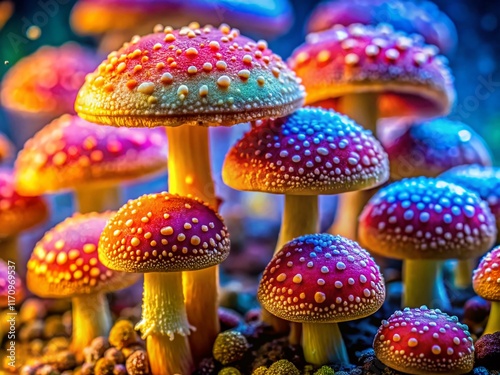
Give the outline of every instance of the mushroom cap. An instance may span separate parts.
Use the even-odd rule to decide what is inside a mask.
[[[387,366],[405,373],[418,375],[435,374],[464,374],[472,371],[474,364],[474,349],[473,340],[466,325],[459,322],[457,316],[450,316],[443,312],[423,306],[419,308],[406,308],[402,311],[397,311],[387,319],[383,321],[375,337],[373,345],[377,358]]]
[[[362,249],[356,242],[342,237],[328,234],[309,234],[297,238],[287,243],[273,258],[264,271],[258,290],[258,298],[263,307],[271,313],[285,320],[302,323],[333,323],[353,320],[371,315],[381,307],[385,298],[385,289],[383,277],[378,266],[366,250]]]
[[[21,195],[14,185],[14,179],[13,172],[9,169],[0,169],[0,237],[7,237],[12,236],[39,224],[43,222],[47,219],[49,212],[48,206],[42,197],[38,196],[27,196]]]
[[[411,1],[393,0],[338,0],[321,3],[317,6],[310,17],[307,29],[311,32],[318,32],[329,29],[338,24],[346,26],[357,23],[368,25],[376,25],[380,23],[391,24],[396,30],[400,30],[410,34],[419,34],[424,38],[426,43],[438,46],[440,50],[446,53],[451,52],[456,48],[458,41],[456,28],[450,18],[433,3],[429,1],[420,1],[416,3]]]
[[[196,23],[176,31],[169,27],[143,37],[135,37],[116,52],[112,52],[96,71],[88,75],[75,103],[76,110],[81,117],[93,122],[118,126],[146,127],[161,126],[198,125],[207,126],[230,125],[263,118],[285,116],[303,104],[304,90],[296,76],[277,55],[267,48],[267,43],[263,41],[256,42],[239,34],[238,30],[222,25],[217,29],[210,26],[199,28]]]
[[[5,1],[0,3],[0,27],[1,29],[4,25],[10,18],[13,12],[14,8],[14,7],[11,1]]]
[[[459,186],[439,179],[420,177],[418,178],[404,179],[387,186],[376,193],[364,208],[359,219],[358,235],[361,244],[374,253],[396,259],[467,259],[482,255],[494,244],[497,232],[494,218],[486,203],[474,193]]]
[[[101,233],[113,212],[77,214],[65,220],[47,232],[44,236],[36,245],[28,262],[27,285],[29,290],[40,297],[49,298],[55,298],[72,297],[80,295],[112,292],[130,286],[138,280],[139,275],[118,272],[108,269],[99,261],[97,247]]]
[[[92,71],[100,63],[97,55],[75,43],[67,43],[59,47],[43,46],[31,55],[22,59],[7,72],[3,80],[1,90],[1,100],[4,107],[11,110],[36,114],[38,116],[42,114],[56,117],[66,113],[74,113],[74,103],[79,89],[84,82],[86,74]]]
[[[13,143],[11,141],[5,134],[1,133],[0,134],[0,163],[3,163],[7,161],[12,159],[15,153],[15,147]]]
[[[489,167],[475,164],[477,165],[468,165],[458,166],[447,171],[439,176],[440,179],[459,185],[478,194],[480,198],[487,202],[490,209],[496,220],[498,230],[500,233],[500,168],[494,167]]]
[[[144,195],[125,204],[109,222],[102,233],[99,245],[99,255],[102,262],[109,268],[121,271],[140,273],[155,272],[176,272],[197,270],[217,265],[228,256],[230,248],[229,234],[221,216],[207,204],[196,198],[186,197],[163,192],[161,193]]]
[[[402,178],[420,176],[435,177],[453,167],[465,164],[478,164],[488,166],[492,164],[491,152],[484,139],[466,124],[441,118],[412,124],[403,133],[382,143],[389,156],[391,171],[391,178],[398,180]]]
[[[335,194],[378,186],[388,179],[389,166],[387,156],[379,143],[370,131],[366,130],[347,117],[333,111],[316,108],[301,108],[289,116],[276,119],[265,120],[259,125],[254,127],[238,142],[231,148],[226,157],[223,168],[222,175],[224,182],[231,187],[240,190],[260,191],[271,193],[304,195]]]
[[[492,301],[500,301],[500,246],[497,246],[485,255],[480,262],[478,266],[473,273],[473,286],[474,290],[477,294],[485,299]]]
[[[0,258],[0,308],[4,309],[9,306],[9,302],[13,303],[18,304],[24,299],[24,284],[19,276],[15,271],[15,267],[16,265],[10,267],[14,267],[9,269],[9,265],[4,261]],[[11,301],[9,301],[9,296],[12,296]]]
[[[338,26],[326,31],[310,34],[306,37],[306,43],[296,49],[288,62],[302,80],[307,91],[306,104],[321,105],[323,101],[339,98],[345,95],[365,93],[377,93],[379,97],[379,117],[409,116],[430,117],[448,114],[455,99],[455,91],[453,85],[453,78],[445,57],[438,54],[437,47],[423,44],[417,36],[410,36],[401,32],[397,32],[387,25],[380,25],[376,27],[355,24],[348,27]]]
[[[62,189],[93,185],[113,184],[124,180],[133,179],[164,169],[167,165],[167,139],[164,129],[117,128],[90,123],[76,116],[64,115],[46,126],[27,142],[18,155],[15,166],[17,188],[26,195],[58,191]]]

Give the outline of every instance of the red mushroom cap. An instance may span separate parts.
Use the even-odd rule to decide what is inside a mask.
[[[22,59],[9,70],[3,79],[1,93],[2,106],[10,110],[34,113],[38,116],[42,114],[56,117],[66,113],[74,113],[74,103],[79,89],[84,82],[86,74],[92,71],[99,63],[97,56],[89,50],[85,49],[74,43],[67,43],[59,47],[42,47],[33,54]]]
[[[381,184],[388,179],[388,163],[387,156],[379,143],[372,134],[348,118],[335,112],[314,108],[301,108],[289,116],[272,120],[266,120],[246,134],[229,152],[226,157],[222,174],[225,183],[234,189],[300,195],[334,194],[373,187]]]
[[[473,274],[473,287],[476,294],[490,301],[500,301],[500,246],[497,246],[485,255],[476,269]]]
[[[306,323],[320,322],[325,323],[348,321],[371,315],[380,308],[385,298],[385,288],[383,278],[378,266],[368,253],[355,242],[342,237],[325,234],[311,234],[299,237],[287,243],[274,257],[264,271],[258,290],[258,298],[263,307],[274,315],[293,322]]]
[[[396,311],[388,320],[384,320],[376,335],[373,345],[377,358],[386,365],[392,368],[405,373],[418,375],[433,374],[466,374],[474,368],[474,345],[466,324],[461,324],[456,316],[450,316],[445,313],[422,306],[421,308],[406,308],[402,311]]]
[[[304,91],[295,75],[277,55],[273,54],[264,41],[256,42],[239,34],[238,30],[223,25],[218,29],[208,26],[200,28],[193,24],[176,31],[169,27],[143,37],[135,37],[116,52],[112,52],[94,73],[89,74],[77,98],[75,107],[79,115],[89,121],[117,126],[176,126],[188,124],[195,125],[230,125],[262,118],[283,116],[294,111],[303,104]]]
[[[437,47],[423,44],[416,37],[397,32],[387,26],[372,27],[357,24],[347,27],[339,26],[327,31],[308,35],[306,43],[296,49],[288,62],[295,71],[307,90],[306,104],[321,104],[321,101],[338,98],[344,95],[370,92],[379,94],[379,117],[387,117],[407,115],[417,116],[435,116],[447,114],[455,98],[452,76],[445,57],[438,55]]]
[[[441,118],[428,121],[411,124],[404,133],[382,143],[389,156],[392,178],[397,179],[420,176],[435,177],[453,167],[465,164],[476,164],[490,166],[492,162],[491,153],[484,139],[471,128],[463,123]]]
[[[15,271],[16,265],[10,266],[14,268],[9,269],[9,265],[0,258],[0,308],[6,308],[10,305],[19,304],[24,298],[24,284],[21,279]]]
[[[396,182],[382,189],[374,195],[365,207],[359,219],[359,238],[361,244],[377,254],[398,259],[467,259],[484,254],[493,244],[496,238],[495,220],[486,203],[474,193],[459,186],[437,179],[419,177]]]
[[[137,281],[140,276],[113,271],[107,268],[99,261],[97,248],[100,235],[113,212],[106,212],[103,213],[76,214],[72,217],[68,218],[47,232],[41,240],[36,244],[28,264],[27,281],[28,289],[40,297],[49,298],[71,297],[77,295],[86,294],[105,293],[121,289],[131,285]]]
[[[99,244],[99,255],[102,262],[110,268],[121,271],[141,273],[154,272],[175,272],[201,269],[217,265],[228,256],[230,247],[229,235],[222,219],[219,214],[202,201],[193,198],[163,193],[144,195],[125,204],[109,222],[102,234]]]
[[[42,197],[38,196],[23,196],[17,191],[14,185],[14,177],[12,171],[7,169],[0,169],[0,237],[6,237],[14,235],[41,223],[47,219],[48,215],[48,206]]]
[[[46,126],[27,142],[19,154],[15,166],[17,188],[25,194],[40,194],[85,185],[103,185],[136,178],[164,169],[167,164],[167,141],[164,129],[134,129],[100,126],[83,120],[76,116],[64,115]]]

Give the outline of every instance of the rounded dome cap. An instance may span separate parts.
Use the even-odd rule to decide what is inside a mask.
[[[388,26],[371,27],[357,24],[347,27],[339,26],[327,31],[308,35],[306,43],[296,49],[288,62],[301,79],[307,91],[306,103],[320,105],[325,101],[338,98],[344,95],[360,93],[379,93],[379,117],[408,116],[433,116],[444,115],[448,113],[455,99],[455,93],[452,76],[445,57],[438,55],[437,47],[423,44],[417,36],[409,36],[401,32],[397,32]]]
[[[169,27],[143,37],[135,37],[116,52],[112,52],[94,73],[89,74],[78,95],[75,107],[80,116],[90,121],[110,125],[139,127],[193,125],[230,125],[263,118],[284,116],[303,105],[304,90],[295,75],[277,55],[273,54],[264,41],[256,42],[239,34],[238,30],[223,25],[218,29],[208,26],[200,28],[193,24],[177,31]]]
[[[0,169],[0,237],[6,237],[14,235],[39,224],[43,222],[47,219],[49,212],[47,204],[41,196],[27,196],[21,195],[14,185],[14,180],[13,171],[6,169]]]
[[[263,307],[274,315],[286,320],[302,323],[329,323],[353,320],[371,315],[381,307],[385,298],[385,288],[383,278],[378,266],[368,253],[355,242],[345,238],[328,234],[312,234],[299,237],[287,243],[273,258],[264,271],[258,290],[258,298]]]
[[[383,321],[375,337],[373,345],[377,358],[387,366],[399,371],[409,374],[422,375],[440,374],[455,375],[469,373],[474,368],[474,349],[473,340],[466,325],[459,322],[457,316],[450,316],[443,312],[423,306],[419,308],[406,308],[402,311],[397,311],[387,319]]]
[[[404,133],[383,143],[389,157],[392,178],[397,180],[402,178],[420,176],[435,177],[449,169],[462,164],[478,164],[488,166],[492,163],[490,150],[483,138],[467,125],[463,123],[441,118],[410,125]]]
[[[222,219],[219,214],[202,201],[193,198],[163,193],[144,195],[125,204],[109,222],[103,231],[99,245],[99,255],[102,262],[109,268],[121,271],[140,273],[155,272],[176,272],[197,270],[217,265],[223,261],[229,254],[230,246],[229,235]]]
[[[167,164],[167,139],[164,129],[117,128],[90,123],[76,116],[64,115],[46,126],[27,142],[18,155],[15,165],[16,183],[18,189],[27,195],[38,194],[89,185],[103,185],[136,178],[164,169]]]
[[[453,51],[458,43],[456,27],[448,16],[444,13],[433,3],[429,1],[422,1],[416,2],[400,0],[338,0],[320,3],[313,12],[308,23],[308,32],[317,32],[329,29],[338,24],[346,26],[357,23],[368,25],[376,25],[380,23],[391,24],[396,30],[400,30],[411,34],[415,33],[423,36],[426,43],[438,46],[440,50],[446,53]]]
[[[395,182],[376,193],[364,208],[359,219],[358,231],[360,243],[374,253],[396,259],[467,259],[484,254],[494,243],[497,231],[494,218],[486,203],[474,193],[459,186],[437,179],[419,177]]]
[[[1,93],[2,106],[10,110],[33,113],[37,115],[43,114],[56,117],[66,113],[74,113],[74,104],[78,91],[84,82],[86,74],[94,70],[100,59],[92,52],[74,43],[67,43],[59,47],[43,46],[33,54],[22,59],[7,72],[2,82]]]
[[[473,287],[476,294],[490,301],[500,301],[500,246],[497,246],[485,255],[476,269],[473,274]]]
[[[9,265],[0,258],[0,308],[4,309],[8,307],[10,303],[20,304],[24,298],[25,291],[24,290],[24,284],[18,274],[13,269],[9,269]],[[9,296],[11,297],[10,301],[9,301]]]
[[[347,117],[335,112],[314,108],[301,108],[289,116],[277,119],[265,120],[259,125],[254,127],[238,142],[231,149],[225,159],[222,175],[225,183],[231,187],[240,190],[260,191],[271,193],[304,195],[335,194],[378,186],[387,180],[389,167],[387,157],[382,147],[372,134]]]
[[[133,284],[138,280],[139,276],[113,271],[107,268],[99,261],[97,247],[100,235],[110,217],[112,216],[113,212],[76,214],[72,217],[68,218],[47,232],[44,236],[36,245],[28,263],[27,284],[30,291],[43,298],[55,298],[70,297],[85,294],[106,293],[122,289]]]

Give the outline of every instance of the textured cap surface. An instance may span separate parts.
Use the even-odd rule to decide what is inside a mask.
[[[208,26],[199,29],[196,24],[177,30],[169,28],[140,38],[136,37],[116,52],[112,52],[96,71],[88,75],[75,104],[78,114],[89,121],[118,126],[176,126],[188,124],[193,125],[229,125],[262,118],[284,116],[302,105],[304,92],[295,75],[277,55],[273,54],[264,41],[255,42],[239,34],[238,30],[223,25],[218,29]]]
[[[122,271],[143,273],[150,272],[176,272],[202,269],[220,264],[228,255],[230,247],[229,235],[221,217],[212,209],[200,200],[162,192],[162,193],[145,195],[124,205],[110,221],[103,232],[99,244],[99,255],[102,262],[110,268]]]
[[[480,296],[491,301],[500,301],[500,247],[497,246],[485,255],[476,269],[473,274],[473,287],[475,292]]]
[[[355,242],[342,237],[325,234],[312,234],[299,237],[287,243],[274,257],[264,271],[258,290],[258,298],[263,307],[274,315],[286,320],[303,323],[327,322],[339,322],[353,320],[373,314],[381,307],[385,298],[385,288],[383,278],[378,266],[368,253]]]
[[[301,108],[289,116],[272,120],[266,120],[251,130],[228,152],[224,164],[222,174],[225,183],[231,187],[240,190],[260,191],[273,193],[305,195],[334,194],[373,187],[381,184],[387,180],[389,167],[387,157],[379,143],[372,134],[347,117],[334,112],[313,108]]]

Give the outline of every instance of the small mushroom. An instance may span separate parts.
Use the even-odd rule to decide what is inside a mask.
[[[422,375],[435,375],[439,374],[456,375],[469,373],[474,368],[474,349],[473,340],[466,325],[459,322],[457,316],[450,316],[443,312],[423,306],[419,308],[406,308],[401,311],[397,311],[387,319],[383,321],[375,337],[373,345],[377,358],[387,366],[407,374]]]
[[[166,168],[167,155],[166,134],[159,129],[136,129],[105,127],[90,123],[74,115],[64,115],[49,124],[28,141],[19,153],[15,164],[16,186],[22,193],[29,195],[58,192],[65,189],[75,189],[78,209],[80,213],[118,209],[121,205],[119,182],[140,178],[159,171]]]
[[[144,291],[142,319],[136,326],[147,341],[147,346],[152,373],[157,375],[190,374],[193,369],[193,360],[187,337],[193,328],[188,321],[184,304],[184,297],[182,285],[182,272],[199,270],[219,264],[228,256],[230,244],[227,229],[218,213],[199,200],[163,192],[158,194],[145,195],[124,205],[104,228],[99,245],[99,256],[104,265],[112,269],[125,272],[144,273]]]
[[[100,261],[98,257],[97,247],[100,235],[112,213],[102,213],[76,214],[51,229],[36,245],[28,263],[27,282],[28,289],[35,294],[44,298],[72,298],[73,327],[72,342],[71,348],[80,359],[83,355],[83,349],[90,344],[95,337],[107,335],[111,327],[111,317],[105,293],[115,291],[131,285],[138,280],[138,275],[116,272],[106,268]]]
[[[483,334],[491,334],[500,331],[500,247],[496,247],[485,255],[474,272],[473,275],[473,287],[475,292],[481,297],[487,300],[491,301],[491,308],[487,324]]]
[[[405,289],[402,307],[417,307],[422,305],[437,306],[448,309],[450,305],[443,283],[441,271],[442,261],[449,259],[467,259],[484,254],[494,243],[497,232],[494,218],[486,203],[479,198],[476,194],[461,187],[438,179],[419,177],[396,182],[380,190],[366,205],[359,219],[359,238],[361,244],[377,255],[404,260],[403,275]]]
[[[325,234],[309,234],[290,241],[277,253],[265,269],[258,290],[258,298],[263,307],[273,314],[283,319],[302,324],[302,345],[306,361],[316,365],[322,365],[335,361],[349,363],[347,351],[342,339],[337,323],[357,319],[371,315],[381,307],[385,297],[385,288],[383,278],[378,266],[368,253],[355,242],[342,237]]]

